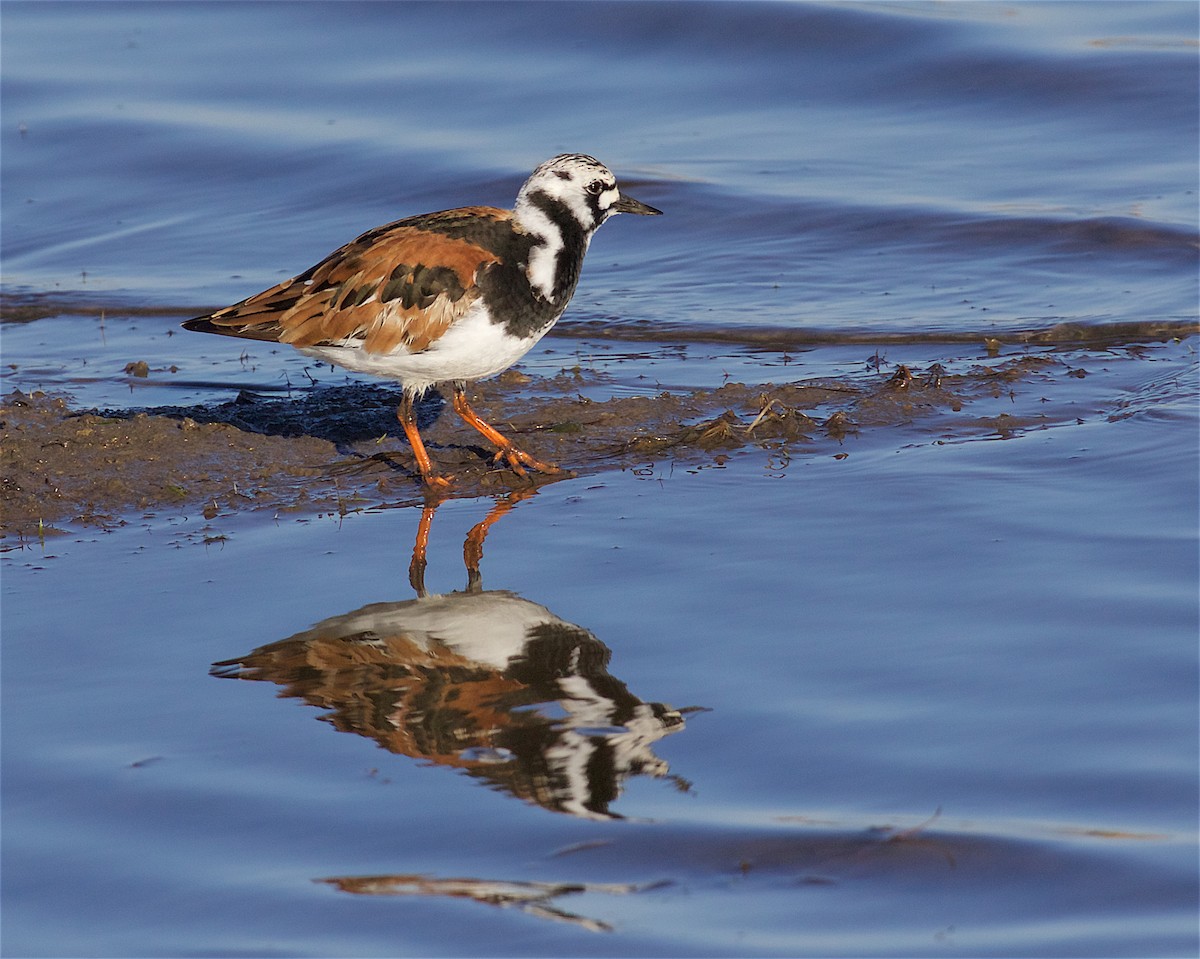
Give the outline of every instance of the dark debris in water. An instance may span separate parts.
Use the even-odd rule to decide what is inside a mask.
[[[62,397],[14,392],[0,400],[0,500],[4,535],[41,536],[54,523],[113,524],[132,511],[201,509],[206,516],[247,508],[346,512],[382,504],[406,505],[423,499],[411,457],[394,416],[400,393],[381,385],[317,388],[295,398],[267,398],[245,391],[224,404],[125,411],[73,411]],[[758,449],[775,464],[802,455],[847,456],[846,441],[867,431],[914,426],[948,439],[1006,435],[1048,423],[1047,416],[964,415],[967,405],[1011,394],[1023,382],[1069,370],[1051,354],[1018,356],[950,375],[941,365],[779,385],[728,383],[716,389],[592,400],[581,395],[587,372],[538,379],[512,371],[475,390],[476,410],[538,459],[559,464],[573,475],[632,469],[646,473],[665,466],[704,467]],[[431,393],[419,406],[420,425],[439,470],[454,476],[452,495],[474,496],[528,486],[531,481],[495,467],[478,434],[457,420],[440,396]]]
[[[557,338],[616,339],[631,342],[653,342],[724,343],[747,347],[785,351],[799,351],[819,346],[863,344],[879,347],[912,346],[920,344],[945,344],[984,345],[995,356],[1003,346],[1035,345],[1071,348],[1162,341],[1196,335],[1200,326],[1194,319],[1155,319],[1096,323],[1064,321],[1030,328],[1003,331],[970,329],[886,332],[874,329],[846,330],[738,326],[730,328],[717,328],[644,322],[616,323],[606,320],[560,322],[554,330]]]

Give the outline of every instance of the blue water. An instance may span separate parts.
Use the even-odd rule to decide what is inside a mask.
[[[571,318],[685,325],[793,325],[897,330],[1034,326],[1049,321],[1192,317],[1196,301],[1197,15],[1188,3],[868,5],[746,4],[457,4],[448,9],[398,4],[8,4],[4,5],[4,281],[9,288],[118,294],[123,303],[220,306],[305,267],[365,228],[410,214],[476,202],[508,205],[532,166],[559,151],[591,151],[669,215],[651,224],[618,222],[600,235]]]
[[[437,664],[398,647],[418,610],[406,573],[421,510],[380,506],[348,515],[151,509],[116,526],[3,545],[3,954],[16,956],[309,955],[1195,955],[1197,951],[1198,560],[1197,241],[1200,16],[1194,3],[746,4],[6,3],[0,6],[0,252],[7,314],[43,306],[46,317],[0,327],[4,388],[67,390],[76,406],[136,407],[226,400],[236,388],[306,383],[303,357],[180,333],[179,316],[232,302],[300,270],[367,228],[410,214],[476,202],[508,206],[533,165],[560,151],[594,153],[663,218],[618,218],[598,233],[564,326],[524,362],[536,374],[579,363],[604,371],[610,394],[834,376],[870,377],[871,335],[887,339],[880,376],[900,362],[967,370],[1030,354],[1055,362],[963,410],[858,434],[839,450],[752,450],[698,465],[661,460],[552,485],[495,523],[480,570],[494,636]],[[426,585],[465,617],[463,541],[495,504],[457,499],[433,517]],[[548,617],[575,652],[507,673],[492,662],[524,617]],[[1115,345],[1020,347],[1015,334],[1065,323],[1143,329]],[[764,329],[826,344],[790,355],[737,343]],[[1031,427],[962,426],[1009,411]],[[156,371],[143,383],[122,372],[135,359]],[[264,647],[286,664],[253,673]]]

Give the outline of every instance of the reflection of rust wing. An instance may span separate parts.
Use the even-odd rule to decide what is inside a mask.
[[[512,710],[511,702],[521,702],[525,684],[505,676],[492,667],[472,661],[439,644],[423,646],[402,633],[372,637],[371,642],[358,642],[335,629],[325,636],[318,631],[304,641],[286,640],[261,648],[242,658],[213,664],[217,675],[269,680],[285,687],[284,696],[295,696],[314,706],[332,711],[328,719],[337,729],[373,739],[389,752],[465,769],[478,764],[462,755],[467,748],[491,746],[499,731],[511,726],[536,722],[534,716]]]
[[[414,353],[430,346],[479,299],[478,272],[499,260],[497,254],[470,238],[472,223],[495,223],[511,220],[510,212],[488,207],[472,207],[409,218],[372,230],[337,250],[309,270],[234,305],[183,324],[188,329],[286,343],[299,347],[335,344],[357,339],[368,353],[386,353],[401,347]]]

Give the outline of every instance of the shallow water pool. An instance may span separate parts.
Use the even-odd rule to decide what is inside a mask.
[[[1198,446],[1195,8],[1187,4],[3,4],[3,386],[66,393],[74,410],[216,405],[243,390],[298,397],[352,380],[288,353],[182,334],[179,320],[265,288],[378,222],[461,203],[508,203],[533,164],[561,150],[594,151],[665,217],[605,226],[563,326],[521,365],[534,377],[585,368],[587,400],[679,393],[731,383],[879,383],[904,366],[959,375],[1028,360],[1043,367],[974,394],[970,403],[788,442],[615,461],[522,497],[461,497],[424,510],[411,493],[289,511],[161,501],[96,524],[3,537],[3,952],[26,956],[761,955],[1191,956],[1197,952]]]

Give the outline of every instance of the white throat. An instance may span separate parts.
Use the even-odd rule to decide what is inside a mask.
[[[531,204],[523,204],[517,215],[521,227],[535,239],[526,268],[527,277],[533,289],[543,298],[550,302],[555,302],[554,291],[558,260],[564,246],[561,231],[544,212]]]

